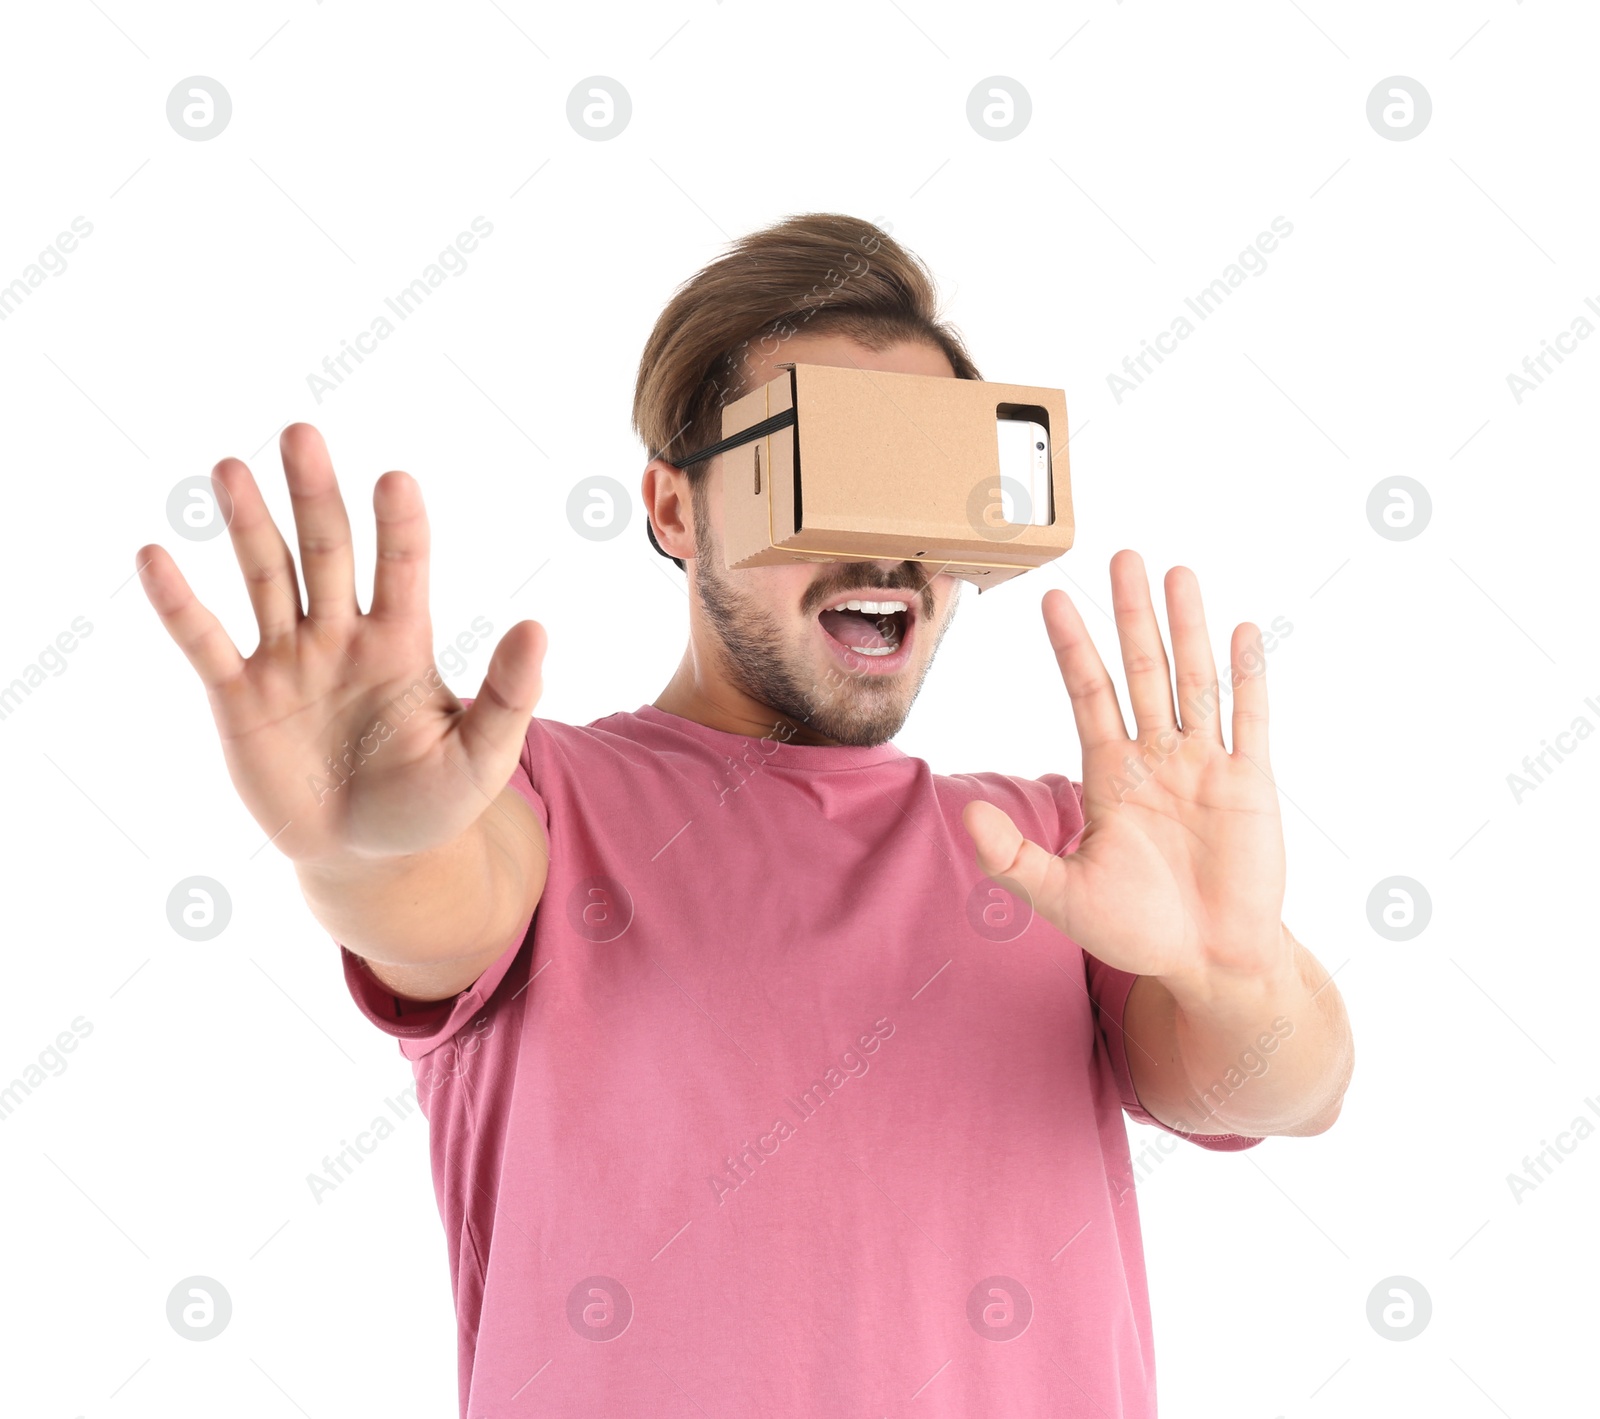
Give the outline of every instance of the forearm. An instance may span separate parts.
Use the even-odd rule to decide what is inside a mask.
[[[1283,956],[1270,970],[1246,977],[1225,978],[1215,973],[1188,978],[1141,976],[1128,997],[1124,1019],[1130,1064],[1139,1101],[1155,1117],[1173,1127],[1198,1134],[1305,1135],[1323,1132],[1337,1118],[1353,1067],[1353,1042],[1342,998],[1318,960],[1285,930]]]
[[[543,884],[544,843],[539,822],[521,795],[508,786],[470,828],[453,840],[427,852],[390,857],[295,863],[299,884],[312,913],[337,941],[368,961],[395,966],[429,965],[478,956],[509,939],[536,902]]]

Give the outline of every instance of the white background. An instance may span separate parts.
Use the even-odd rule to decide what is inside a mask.
[[[682,653],[686,611],[678,572],[649,550],[639,521],[610,543],[578,538],[564,516],[574,482],[604,472],[636,490],[644,459],[627,423],[638,350],[669,292],[735,236],[795,211],[836,210],[879,220],[928,260],[985,376],[1067,390],[1077,542],[1062,562],[965,603],[898,744],[942,771],[1081,772],[1070,713],[1037,611],[1044,589],[1066,587],[1118,677],[1106,562],[1119,547],[1199,572],[1219,663],[1236,622],[1293,624],[1270,658],[1273,754],[1290,854],[1286,921],[1336,975],[1354,1020],[1358,1071],[1336,1128],[1232,1157],[1179,1149],[1140,1185],[1164,1416],[1573,1414],[1596,1403],[1576,1358],[1593,1334],[1599,1136],[1518,1203],[1505,1178],[1599,1096],[1592,881],[1600,743],[1592,737],[1518,804],[1506,776],[1600,698],[1593,625],[1597,339],[1585,342],[1519,403],[1505,377],[1599,298],[1594,10],[1574,2],[939,5],[675,0],[648,6],[258,4],[226,6],[8,5],[0,118],[8,138],[0,284],[13,280],[78,215],[94,232],[0,327],[6,481],[0,683],[20,673],[78,615],[94,630],[0,727],[8,920],[0,1083],[82,1015],[93,1034],[0,1125],[6,1234],[4,1410],[28,1416],[454,1414],[456,1330],[419,1116],[318,1206],[304,1179],[411,1079],[406,1062],[348,1001],[334,948],[228,784],[203,692],[130,578],[137,545],[161,539],[248,651],[253,628],[227,539],[185,543],[165,522],[168,490],[229,454],[246,457],[288,526],[275,432],[292,419],[317,423],[341,472],[370,586],[370,483],[393,466],[420,478],[434,527],[434,639],[535,616],[551,636],[542,715],[580,724],[654,699]],[[479,214],[495,228],[456,276],[320,404],[306,379]],[[1279,215],[1294,225],[1267,267],[1120,403],[1106,379]],[[172,1285],[195,1273],[227,1285],[235,1319],[213,1343],[179,1339],[163,1311]],[[167,892],[195,873],[226,884],[234,919],[215,942],[186,942],[166,922]],[[224,85],[234,116],[215,140],[187,142],[166,121],[167,94],[192,74]],[[1366,521],[1368,492],[1401,473],[1429,489],[1433,519],[1413,540],[1385,540]],[[1367,894],[1392,874],[1422,882],[1433,902],[1427,930],[1396,944],[1368,925]],[[1420,80],[1434,104],[1424,133],[1390,142],[1367,123],[1367,94],[1392,74]],[[633,119],[613,141],[586,141],[566,120],[567,93],[594,74],[627,88]],[[1383,1339],[1366,1320],[1368,1292],[1394,1274],[1422,1283],[1434,1317],[1413,1341]],[[1021,82],[1034,110],[1020,136],[991,142],[967,123],[967,94],[991,74]],[[452,686],[475,692],[489,644]]]

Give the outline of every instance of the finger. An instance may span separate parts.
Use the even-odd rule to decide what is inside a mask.
[[[370,611],[373,616],[427,620],[429,528],[418,484],[408,475],[397,470],[384,474],[374,486],[373,501],[377,529],[374,589]]]
[[[157,544],[142,547],[137,554],[137,570],[146,595],[166,629],[209,690],[239,675],[246,663],[217,618],[199,602],[169,554]]]
[[[280,438],[280,448],[293,508],[307,597],[307,615],[323,623],[350,619],[359,613],[354,586],[353,555],[349,522],[325,443],[317,430],[307,423],[287,425]]]
[[[969,800],[962,811],[962,821],[974,842],[980,870],[1000,881],[1060,930],[1067,931],[1065,911],[1071,896],[1067,885],[1072,871],[1068,862],[1027,839],[1002,809],[983,800]]]
[[[1137,734],[1141,736],[1177,726],[1172,697],[1170,669],[1162,636],[1150,599],[1144,565],[1137,553],[1124,549],[1112,557],[1111,568],[1113,608]]]
[[[293,632],[302,615],[299,588],[293,558],[246,464],[231,457],[216,464],[211,476],[232,501],[233,515],[229,525],[230,538],[254,609],[262,644]]]
[[[1232,723],[1233,753],[1244,755],[1269,775],[1267,690],[1265,674],[1265,659],[1258,627],[1246,622],[1235,628],[1231,648],[1232,679],[1234,688]]]
[[[542,664],[547,644],[544,628],[535,621],[523,621],[509,629],[495,648],[479,692],[456,727],[466,773],[487,794],[493,798],[509,779],[521,751],[531,717],[542,692]]]
[[[1186,733],[1198,734],[1221,748],[1223,741],[1220,710],[1220,694],[1197,576],[1187,567],[1172,567],[1165,580],[1169,624],[1176,667],[1175,679],[1182,727]]]
[[[1085,752],[1101,744],[1126,742],[1128,738],[1113,683],[1073,602],[1060,588],[1051,588],[1041,602],[1048,635],[1071,700],[1080,744]]]

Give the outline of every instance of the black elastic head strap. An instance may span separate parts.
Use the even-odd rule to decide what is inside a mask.
[[[668,460],[681,469],[710,459],[722,453],[756,440],[780,429],[794,425],[796,418],[795,409],[791,407],[754,424],[742,431],[711,444],[684,458]]]
[[[754,424],[735,434],[706,446],[684,458],[673,459],[660,456],[681,470],[706,461],[722,453],[754,441],[780,429],[792,426],[796,423],[796,410],[792,407]],[[650,543],[661,556],[677,561],[661,548],[655,536],[652,524],[647,517],[647,533]]]

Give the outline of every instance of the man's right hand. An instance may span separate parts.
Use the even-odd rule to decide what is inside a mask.
[[[416,913],[416,894],[440,873],[482,869],[468,894],[516,866],[516,902],[483,904],[449,935],[462,956],[476,927],[492,933],[543,887],[546,846],[532,809],[507,787],[539,696],[546,634],[533,620],[512,626],[495,648],[480,692],[468,708],[445,686],[434,663],[428,607],[428,526],[417,484],[405,472],[386,472],[373,489],[378,555],[371,607],[363,613],[357,603],[349,522],[325,444],[314,426],[292,423],[279,440],[294,516],[307,597],[302,605],[293,558],[244,462],[226,458],[213,469],[212,482],[233,505],[229,531],[259,626],[259,644],[246,660],[213,613],[198,601],[166,550],[153,544],[138,550],[140,580],[154,609],[205,685],[233,785],[263,832],[297,865],[303,882],[352,883],[352,898],[381,883],[385,895],[403,878]],[[390,959],[419,959],[403,948]]]
[[[169,555],[157,544],[139,549],[140,576],[149,601],[206,686],[232,782],[257,823],[289,858],[314,862],[420,853],[458,837],[482,814],[510,778],[539,695],[545,636],[537,622],[521,622],[505,634],[493,654],[482,690],[468,710],[443,683],[434,664],[428,603],[428,527],[419,488],[405,472],[388,472],[376,484],[377,561],[371,609],[363,614],[357,602],[349,521],[325,444],[314,426],[294,423],[280,437],[306,588],[302,607],[294,560],[244,462],[225,458],[211,475],[234,508],[229,530],[259,626],[259,645],[245,660],[215,616],[197,600]]]

